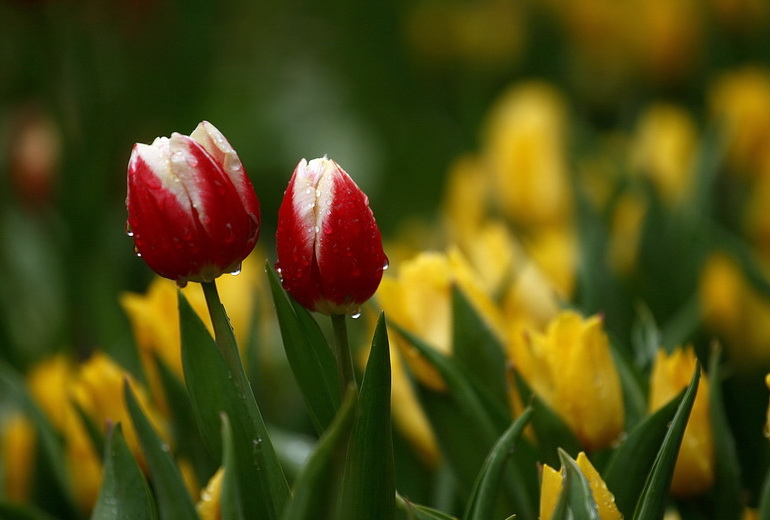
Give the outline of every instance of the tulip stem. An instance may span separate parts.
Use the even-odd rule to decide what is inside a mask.
[[[333,314],[331,317],[334,331],[336,352],[335,351],[340,384],[341,396],[345,395],[348,387],[352,384],[357,387],[357,383],[355,378],[352,357],[349,345],[346,321],[346,316],[343,314]]]
[[[216,285],[215,281],[201,283],[214,330],[215,342],[226,363],[228,368],[236,379],[236,382],[243,392],[247,386],[249,381],[246,381],[235,336],[225,309],[221,302]]]

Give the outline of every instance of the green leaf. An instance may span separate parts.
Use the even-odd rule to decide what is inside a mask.
[[[448,387],[448,393],[437,392],[422,385],[418,386],[417,392],[425,412],[434,431],[441,432],[437,437],[441,450],[451,467],[461,489],[466,495],[470,494],[479,471],[487,455],[498,438],[510,423],[510,416],[501,428],[501,418],[495,416],[466,375],[464,369],[451,359],[440,353],[397,325],[393,325],[394,329],[408,341],[439,373]],[[523,448],[506,475],[506,495],[523,520],[534,518],[537,490],[536,458],[533,450]]]
[[[65,458],[65,450],[63,441],[48,419],[29,395],[23,378],[7,363],[0,361],[0,394],[11,398],[21,407],[36,426],[39,458],[36,462],[36,480],[44,478],[46,483],[41,491],[46,504],[40,503],[41,507],[51,513],[55,513],[61,518],[80,518],[73,496],[73,491],[67,462]]]
[[[341,401],[338,375],[334,355],[317,323],[310,313],[291,299],[282,288],[274,269],[268,264],[266,268],[275,306],[287,359],[307,406],[310,416],[320,436],[334,418]]]
[[[576,520],[599,520],[599,516],[598,507],[593,496],[589,483],[577,464],[566,452],[560,451],[561,466],[565,472],[564,485],[557,510],[560,513],[566,509],[569,513],[568,518]],[[564,517],[555,515],[553,518],[562,518]]]
[[[684,432],[697,392],[700,375],[700,364],[697,362],[691,381],[677,410],[658,453],[634,511],[633,520],[656,520],[663,517],[666,503],[666,497],[673,475],[674,468]]]
[[[166,403],[169,415],[172,439],[177,456],[186,458],[191,461],[199,482],[207,482],[219,467],[219,454],[215,455],[209,452],[199,430],[187,390],[184,384],[159,356],[155,356],[155,362],[166,399]]]
[[[105,460],[103,482],[90,520],[157,520],[157,514],[152,495],[139,467],[129,449],[125,441],[120,424],[117,424],[108,431],[105,450]]]
[[[651,469],[657,453],[665,437],[672,420],[683,399],[684,391],[668,403],[638,423],[636,427],[630,431],[620,446],[615,449],[604,471],[603,478],[609,489],[615,497],[616,504],[620,512],[627,516],[634,510]]]
[[[226,413],[221,413],[221,427],[223,446],[223,452],[222,456],[224,472],[222,482],[220,502],[221,515],[223,520],[245,520],[248,518],[243,509],[242,500],[240,494],[241,486],[237,464],[238,455],[235,448],[231,424]]]
[[[758,508],[758,516],[759,520],[770,520],[770,467],[766,473],[762,487]]]
[[[381,314],[376,327],[370,353],[360,391],[356,416],[349,443],[342,491],[340,517],[344,520],[375,519],[392,520],[395,509],[395,476],[390,404],[391,398],[391,374],[389,345],[384,314]]]
[[[413,503],[399,495],[397,495],[397,504],[401,510],[405,511],[410,519],[421,520],[458,520],[457,518],[439,510],[425,506]]]
[[[513,455],[514,445],[518,440],[532,413],[532,409],[527,409],[517,418],[498,440],[487,457],[477,479],[465,512],[464,518],[468,520],[484,520],[492,518],[497,495],[503,480],[503,473],[507,459]]]
[[[76,400],[72,399],[71,403],[77,415],[85,428],[87,434],[95,450],[101,459],[103,457],[105,450],[105,442],[104,435],[101,428],[98,427],[92,419]]]
[[[124,397],[127,409],[130,415],[148,465],[150,476],[157,500],[160,520],[185,520],[194,519],[198,516],[194,504],[166,442],[160,438],[142,410],[127,379],[124,383]]]
[[[238,454],[235,464],[241,486],[240,491],[244,514],[249,518],[277,519],[289,494],[288,486],[250,387],[243,373],[232,374],[205,326],[180,292],[179,299],[183,366],[190,399],[199,429],[208,448],[213,453],[222,453],[223,448],[220,429],[220,413],[225,412],[230,418],[235,449]]]
[[[337,459],[344,453],[352,425],[358,397],[355,389],[351,387],[336,417],[319,441],[316,448],[297,478],[293,488],[293,498],[288,502],[281,519],[286,520],[331,520],[337,518],[336,503],[338,481],[341,468]]]
[[[727,419],[722,392],[722,384],[720,368],[720,348],[715,344],[712,349],[709,364],[709,396],[711,427],[713,433],[715,454],[715,478],[714,489],[719,491],[713,494],[715,502],[712,507],[713,517],[722,520],[738,520],[742,517],[743,504],[741,498],[741,478],[736,445]]]
[[[522,376],[514,369],[514,379],[518,390],[524,402],[529,401],[532,412],[531,423],[537,439],[537,443],[542,462],[553,467],[558,467],[560,462],[559,449],[563,449],[574,456],[581,450],[580,444],[572,431],[560,416],[531,390]]]
[[[458,363],[463,365],[466,371],[497,403],[501,408],[506,410],[510,409],[505,372],[507,362],[501,342],[458,286],[453,285],[452,294],[453,354]]]

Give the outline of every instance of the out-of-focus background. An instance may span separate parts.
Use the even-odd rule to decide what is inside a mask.
[[[132,144],[175,132],[189,133],[201,119],[212,121],[230,139],[247,167],[264,208],[263,244],[271,242],[278,204],[291,171],[300,158],[327,154],[344,166],[367,192],[386,237],[394,235],[406,216],[431,216],[441,200],[446,169],[460,154],[479,148],[484,118],[499,95],[514,82],[535,77],[553,83],[570,105],[570,127],[580,132],[630,131],[647,102],[661,99],[683,105],[699,127],[708,123],[707,97],[715,79],[732,68],[770,63],[769,6],[764,0],[579,0],[575,1],[443,0],[351,2],[303,1],[288,2],[135,0],[124,1],[4,0],[0,7],[0,353],[22,367],[54,349],[69,348],[84,352],[122,340],[129,329],[115,298],[121,290],[143,288],[151,274],[131,253],[130,240],[123,235],[125,168]]]

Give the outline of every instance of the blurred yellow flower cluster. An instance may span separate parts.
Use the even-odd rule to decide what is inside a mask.
[[[105,354],[96,352],[90,359],[79,364],[59,354],[35,366],[28,376],[27,384],[32,397],[64,441],[66,461],[75,501],[83,511],[89,511],[95,502],[101,485],[102,469],[101,454],[97,453],[79,410],[100,429],[107,424],[123,423],[127,444],[139,462],[144,461],[139,443],[123,402],[123,382],[134,379]],[[9,490],[15,500],[21,501],[26,499],[35,456],[35,428],[31,420],[18,416],[2,434],[3,452],[11,455],[5,468],[7,481],[11,483]],[[152,405],[144,389],[133,381],[132,386],[145,413],[161,436],[167,436],[165,424],[162,416]]]

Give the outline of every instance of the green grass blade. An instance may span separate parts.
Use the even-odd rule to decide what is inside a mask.
[[[230,421],[226,413],[221,413],[221,427],[223,454],[222,455],[222,463],[224,470],[220,500],[220,505],[222,520],[246,520],[249,518],[244,511],[241,496],[241,487],[239,471],[237,463],[238,453],[237,455]]]

